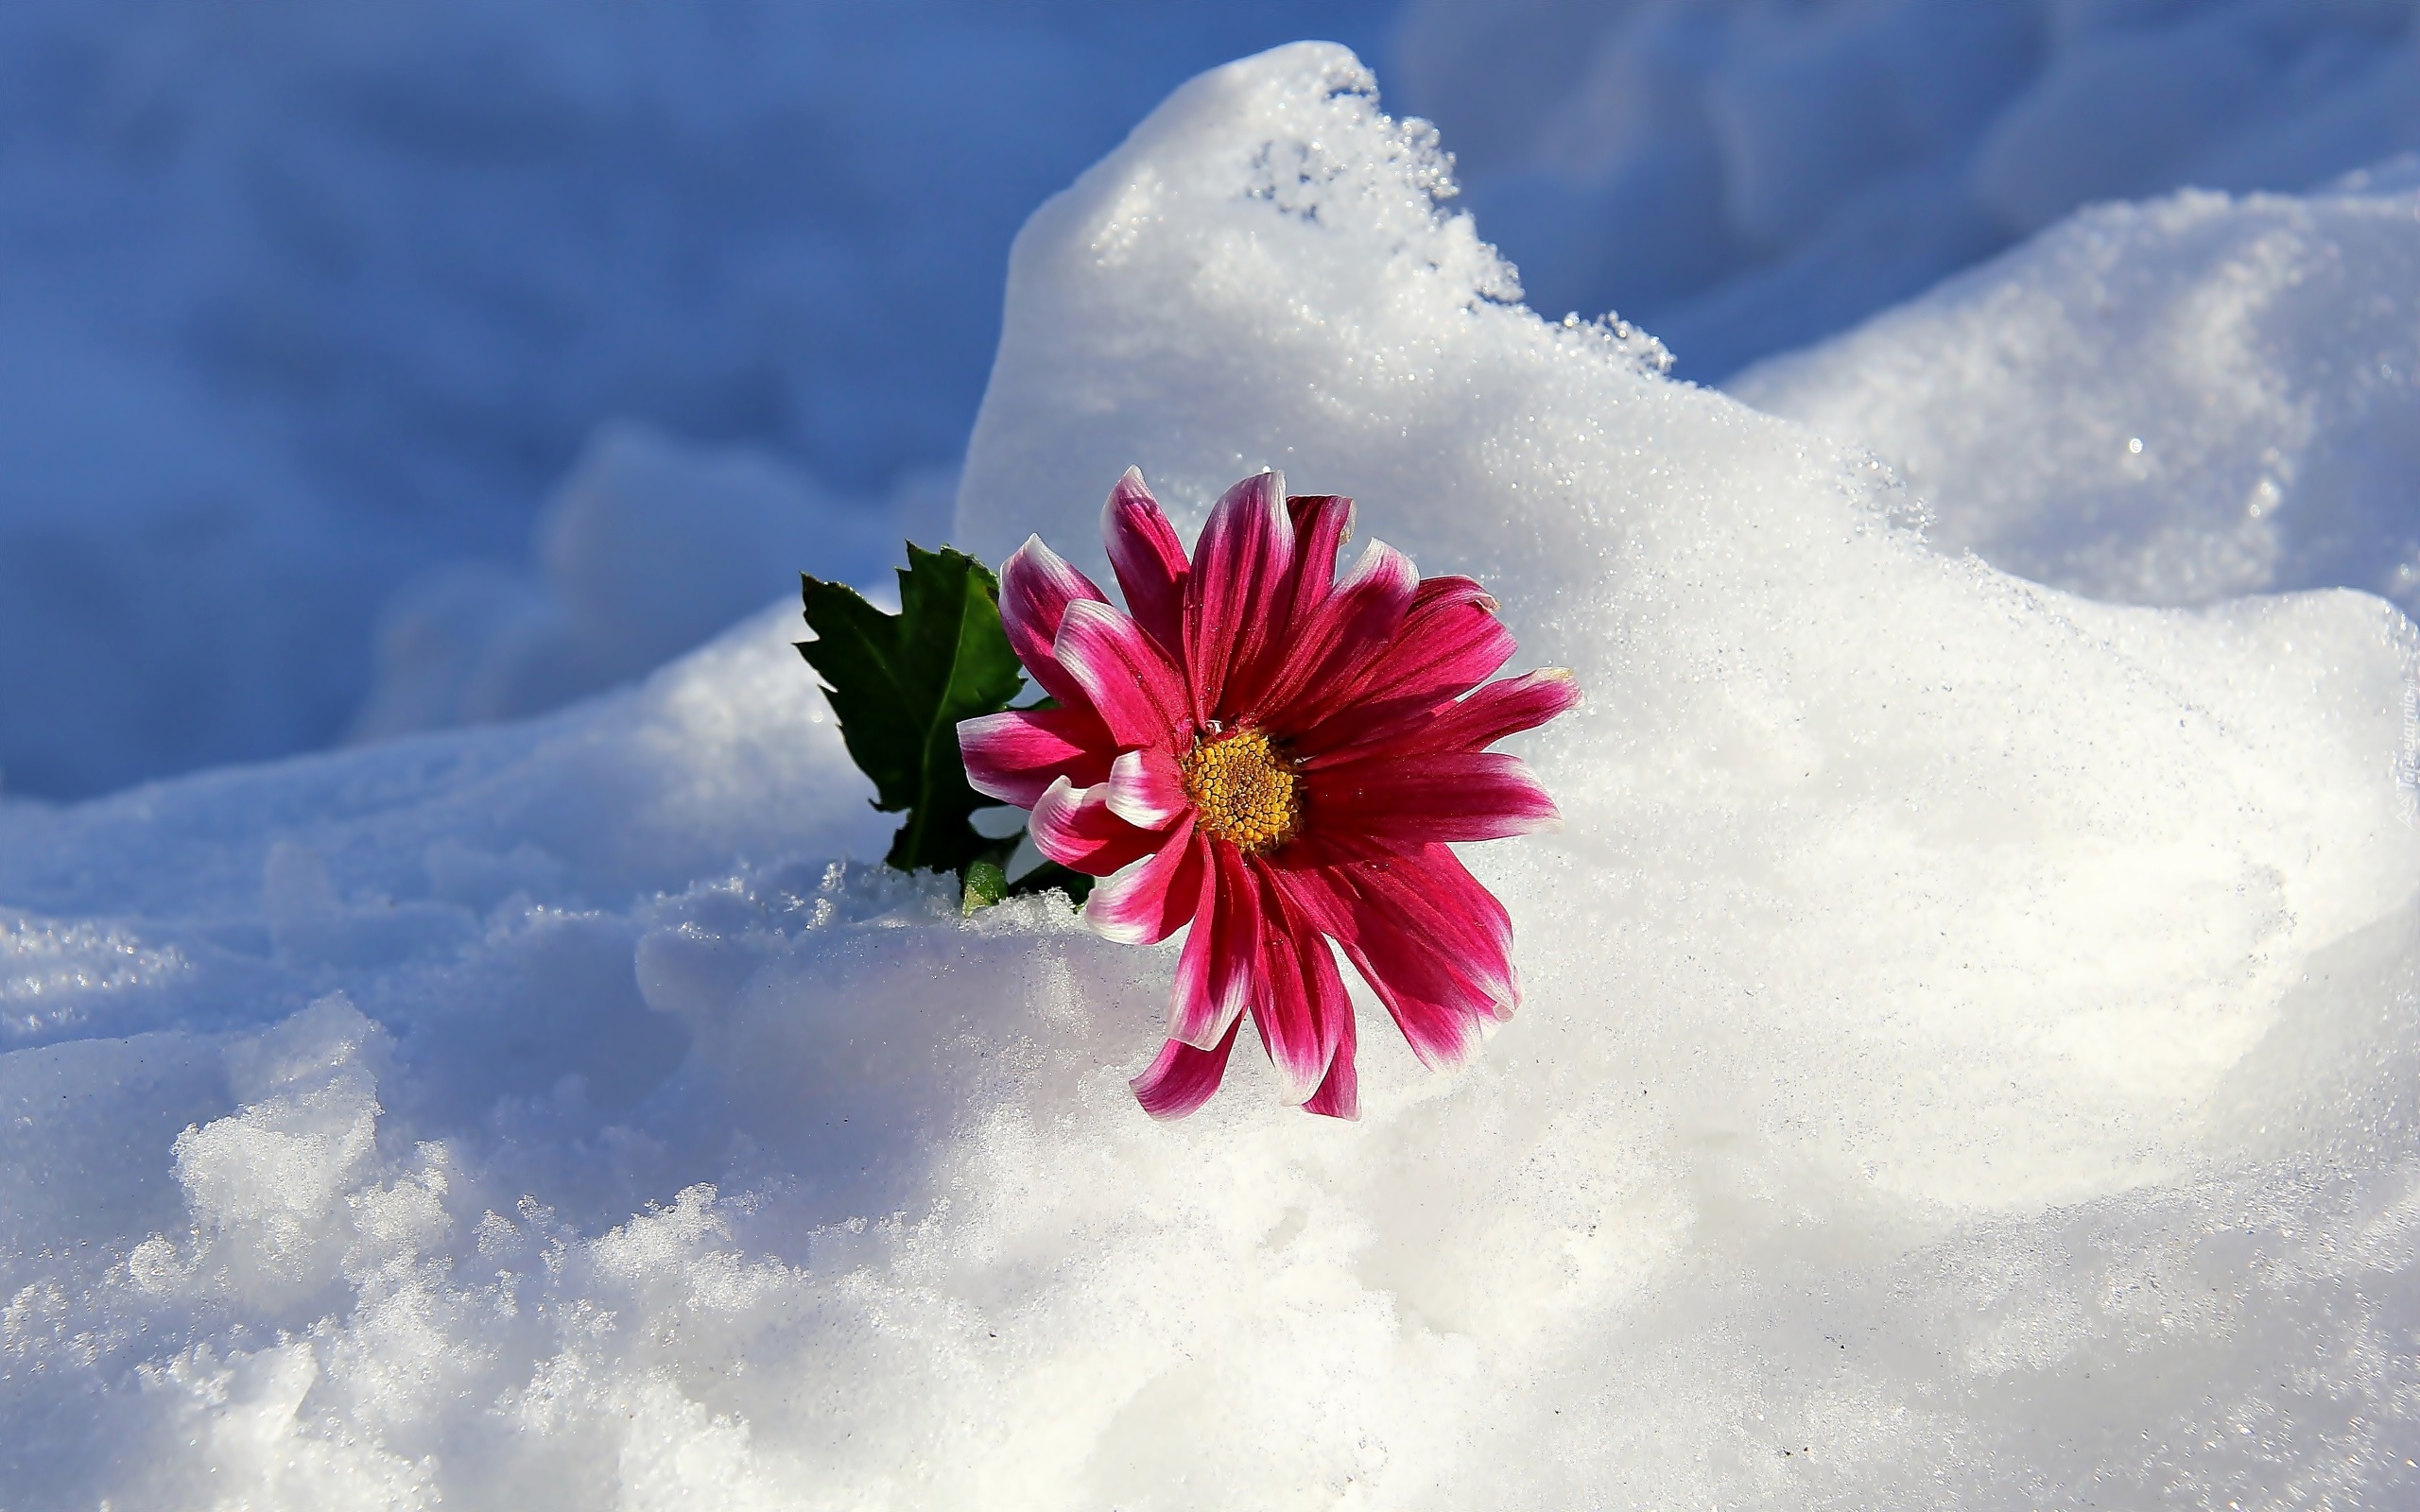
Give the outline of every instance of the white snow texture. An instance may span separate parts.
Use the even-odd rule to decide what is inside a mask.
[[[996,559],[1032,530],[1091,567],[1100,497],[1137,462],[1189,532],[1219,488],[1262,466],[1360,500],[1360,529],[1493,589],[1530,664],[1571,666],[1586,703],[1519,747],[1564,805],[1564,830],[1469,852],[1512,910],[1527,1003],[1463,1072],[1428,1075],[1364,1001],[1364,1119],[1351,1125],[1293,1113],[1249,1053],[1205,1112],[1155,1125],[1123,1085],[1153,1053],[1174,951],[1113,947],[1042,900],[959,919],[944,891],[864,868],[887,835],[772,609],[642,683],[537,720],[207,774],[67,808],[0,804],[0,1507],[800,1507],[2387,1506],[2420,1498],[2420,840],[2412,822],[2414,631],[2392,603],[2343,587],[2247,599],[2221,594],[2394,571],[2420,273],[2420,194],[2390,173],[2302,198],[2193,195],[2073,221],[1968,281],[1739,387],[1822,430],[1665,377],[1652,341],[1620,325],[1540,319],[1449,190],[1432,132],[1381,113],[1371,76],[1340,48],[1298,44],[1196,78],[1026,226],[1013,255],[1001,348],[959,491],[957,543]]]

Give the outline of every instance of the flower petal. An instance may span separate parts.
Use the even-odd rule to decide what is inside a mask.
[[[1487,1016],[1509,1021],[1519,1001],[1518,980],[1511,962],[1512,928],[1508,912],[1448,848],[1432,845],[1406,860],[1360,863],[1352,868],[1362,895],[1377,917],[1393,921],[1410,943],[1442,958],[1481,995],[1475,1007]]]
[[[1306,619],[1298,615],[1299,629],[1289,640],[1279,667],[1268,683],[1261,704],[1263,723],[1285,734],[1315,727],[1326,712],[1350,699],[1366,666],[1397,634],[1418,586],[1416,571],[1409,558],[1382,541],[1372,541],[1353,568]]]
[[[1324,716],[1294,738],[1296,754],[1306,756],[1362,740],[1412,722],[1494,676],[1516,650],[1514,640],[1495,615],[1495,601],[1468,577],[1447,576],[1422,580],[1394,637],[1367,665],[1342,696],[1326,700]]]
[[[1303,772],[1305,827],[1341,846],[1373,845],[1391,850],[1427,843],[1495,839],[1552,829],[1560,824],[1560,812],[1525,763],[1511,754],[1496,752],[1437,752],[1401,761],[1368,757]]]
[[[1173,1039],[1167,1040],[1150,1066],[1129,1083],[1140,1105],[1152,1119],[1167,1121],[1181,1119],[1199,1109],[1219,1088],[1242,1021],[1238,1017],[1214,1049],[1201,1050]]]
[[[1328,1071],[1311,1097],[1303,1106],[1307,1112],[1354,1121],[1360,1117],[1356,1062],[1356,1028],[1354,1013],[1340,975],[1323,940],[1310,958],[1309,982],[1316,1012],[1326,1022],[1333,1019],[1335,1043]]]
[[[1004,627],[1013,651],[1035,679],[1061,704],[1081,705],[1081,694],[1056,663],[1052,650],[1066,604],[1080,601],[1106,602],[1106,595],[1079,570],[1056,554],[1036,535],[1032,535],[1002,566],[1000,576],[1000,609]]]
[[[1163,940],[1196,916],[1202,906],[1207,841],[1196,836],[1190,815],[1182,817],[1155,854],[1105,879],[1091,890],[1082,911],[1086,922],[1101,936],[1123,943],[1149,944]]]
[[[1240,1014],[1269,994],[1260,951],[1264,923],[1260,891],[1238,849],[1222,841],[1206,842],[1210,859],[1198,909],[1179,960],[1169,1012],[1169,1035],[1202,1049],[1215,1044]]]
[[[1247,860],[1244,865],[1259,896],[1262,922],[1260,945],[1261,979],[1266,988],[1254,996],[1252,1008],[1254,1024],[1284,1088],[1288,1103],[1305,1104],[1326,1079],[1339,1043],[1340,982],[1334,1000],[1323,999],[1313,974],[1322,967],[1331,978],[1335,969],[1324,938],[1287,900],[1259,864]],[[1349,1003],[1341,1017],[1349,1022]]]
[[[1103,792],[1109,810],[1132,825],[1151,830],[1163,829],[1188,807],[1182,768],[1167,749],[1155,746],[1120,754],[1112,765]]]
[[[1428,985],[1434,978],[1412,966],[1417,959],[1401,936],[1380,932],[1365,936],[1363,941],[1346,949],[1355,965],[1385,1006],[1417,1059],[1431,1071],[1449,1070],[1464,1063],[1482,1041],[1481,1014]]]
[[[1581,692],[1570,671],[1559,668],[1543,668],[1522,676],[1481,685],[1461,700],[1444,706],[1415,737],[1422,748],[1477,751],[1506,736],[1539,726],[1578,705]]]
[[[1193,721],[1198,728],[1236,718],[1235,693],[1248,693],[1264,659],[1287,625],[1290,609],[1295,546],[1292,521],[1285,503],[1282,475],[1270,471],[1240,481],[1222,495],[1205,523],[1184,587],[1184,647]]]
[[[1036,849],[1051,860],[1089,875],[1104,878],[1163,848],[1165,836],[1136,826],[1113,812],[1107,800],[1105,784],[1077,789],[1063,776],[1053,782],[1034,805],[1028,828]]]
[[[1409,860],[1278,872],[1281,886],[1337,939],[1389,1011],[1418,1058],[1434,1070],[1460,1064],[1478,1042],[1482,1019],[1510,1017],[1511,1003],[1498,1004],[1499,984],[1509,983],[1509,924],[1498,937],[1501,909],[1443,847]],[[1421,895],[1415,889],[1429,877],[1439,877],[1452,908]],[[1472,901],[1451,878],[1458,876],[1485,904],[1465,917],[1449,917],[1458,909],[1472,909]],[[1391,871],[1407,885],[1391,886]]]
[[[1298,630],[1329,595],[1334,586],[1338,552],[1351,534],[1355,513],[1355,501],[1346,495],[1288,496],[1287,505],[1296,539],[1295,589],[1292,604],[1292,622]]]
[[[1029,809],[1053,781],[1063,777],[1080,786],[1089,786],[1107,779],[1116,747],[1109,732],[1087,706],[1011,711],[962,720],[957,731],[969,783],[980,793]]]
[[[1292,687],[1317,670],[1316,653],[1332,644],[1333,634],[1321,634],[1324,610],[1337,591],[1335,555],[1352,526],[1353,500],[1342,495],[1289,496],[1285,503],[1295,541],[1295,552],[1284,582],[1267,597],[1264,616],[1269,633],[1251,649],[1249,658],[1230,667],[1219,717],[1227,723],[1275,727],[1274,714],[1285,700],[1277,686],[1292,666]]]
[[[1109,559],[1131,613],[1139,627],[1160,645],[1176,666],[1185,665],[1183,640],[1184,600],[1188,565],[1180,539],[1144,483],[1139,468],[1130,467],[1109,494],[1102,518],[1102,533]]]
[[[1058,665],[1080,686],[1080,695],[1098,713],[1120,747],[1175,747],[1182,740],[1190,745],[1184,681],[1160,649],[1123,613],[1106,604],[1079,601],[1066,604],[1053,646]]]
[[[1433,1069],[1460,1063],[1468,1042],[1477,1042],[1477,1016],[1469,1005],[1481,996],[1432,953],[1412,957],[1406,969],[1382,971],[1374,964],[1371,944],[1374,935],[1387,935],[1380,944],[1380,955],[1390,955],[1396,932],[1383,916],[1373,911],[1354,884],[1349,868],[1322,868],[1278,870],[1280,886],[1333,936],[1391,1013],[1422,1063]]]
[[[1316,768],[1365,758],[1392,761],[1448,751],[1475,752],[1506,736],[1542,725],[1580,703],[1579,686],[1566,669],[1549,668],[1484,684],[1458,702],[1447,703],[1424,719],[1390,727],[1350,746],[1305,758],[1304,765]]]

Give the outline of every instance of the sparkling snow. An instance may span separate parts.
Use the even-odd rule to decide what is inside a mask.
[[[2420,1493],[2420,1057],[2413,627],[2379,590],[2402,559],[2420,192],[2394,169],[2301,197],[2191,195],[2091,213],[1834,343],[1739,376],[1737,398],[1665,377],[1662,348],[1630,327],[1544,319],[1452,200],[1433,134],[1381,114],[1371,76],[1341,49],[1304,43],[1196,78],[1025,227],[1011,262],[998,362],[966,455],[954,538],[996,558],[1033,529],[1091,567],[1099,498],[1136,461],[1188,528],[1222,486],[1261,464],[1361,499],[1361,530],[1491,585],[1530,663],[1572,666],[1588,701],[1520,746],[1564,804],[1562,833],[1470,850],[1512,911],[1529,1001],[1465,1072],[1432,1077],[1369,1019],[1359,1125],[1299,1116],[1243,1055],[1230,1093],[1182,1125],[1145,1120],[1123,1086],[1153,1051],[1173,954],[1109,946],[1045,900],[959,919],[946,891],[865,867],[886,836],[772,607],[641,682],[532,720],[209,773],[67,807],[0,803],[0,1503],[136,1507],[2395,1505]],[[473,629],[424,687],[439,705],[544,636]],[[576,623],[588,573],[552,557],[496,626]],[[611,482],[564,494],[558,540],[619,541]],[[744,541],[780,512],[735,483],[720,527]]]

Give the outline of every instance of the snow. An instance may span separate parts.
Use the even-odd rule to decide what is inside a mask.
[[[2190,196],[2093,213],[1833,345],[1740,378],[1740,399],[1666,378],[1661,348],[1628,326],[1540,319],[1447,188],[1433,133],[1380,113],[1371,75],[1340,48],[1304,43],[1197,77],[1025,226],[951,534],[994,558],[1032,530],[1093,567],[1098,499],[1136,461],[1188,530],[1221,487],[1259,465],[1360,498],[1361,529],[1495,591],[1529,664],[1570,665],[1587,702],[1519,745],[1564,805],[1564,832],[1470,850],[1512,910],[1527,1005],[1462,1073],[1426,1074],[1364,1003],[1364,1119],[1349,1126],[1293,1113],[1248,1054],[1221,1100],[1181,1125],[1152,1125],[1123,1085],[1152,1053],[1174,955],[1099,941],[1046,899],[960,918],[945,886],[865,866],[888,838],[772,605],[642,680],[534,718],[209,772],[69,806],[0,804],[0,1504],[148,1506],[1277,1506],[2394,1504],[2413,1495],[2420,847],[2412,827],[2414,630],[2389,602],[2344,587],[2244,599],[2238,587],[2377,586],[2409,474],[2360,460],[2400,438],[2420,203],[2394,172],[2307,196]],[[618,431],[549,507],[540,564],[389,621],[395,725],[510,713],[511,668],[546,668],[650,557],[693,549],[645,628],[704,624],[818,496],[776,461]],[[596,686],[671,646],[668,630],[544,676]],[[2185,571],[2196,535],[2268,565],[2222,582]],[[2233,515],[2260,467],[2285,501],[2266,534]],[[2295,522],[2320,500],[2363,541],[2335,557]],[[660,496],[700,528],[661,534]]]
[[[1945,550],[1972,549],[1998,566],[2098,597],[2175,605],[2267,591],[2346,584],[2420,608],[2420,180],[2417,159],[2299,198],[2189,192],[2152,202],[2099,207],[1838,339],[1767,362],[1732,380],[1730,390],[1754,405],[1874,448],[1932,508],[1931,539]]]
[[[1688,377],[1721,378],[1752,360],[1833,334],[2089,203],[2182,188],[2304,190],[2420,145],[2420,31],[2409,0],[2014,0],[1981,6],[1926,0],[1826,0],[1789,6],[1754,0],[1410,0],[1399,24],[1392,77],[1405,106],[1447,127],[1481,222],[1521,266],[1533,301],[1547,311],[1619,309],[1667,340]]]
[[[857,548],[937,518],[927,504],[959,459],[995,342],[1002,260],[1017,224],[1190,72],[1306,32],[1380,50],[1399,105],[1442,124],[1478,217],[1544,313],[1621,311],[1703,381],[1840,332],[2104,198],[2142,198],[2184,187],[2300,192],[2420,145],[2420,34],[2410,0],[1333,0],[1140,8],[1074,0],[1006,8],[961,1],[591,7],[561,0],[444,0],[408,8],[183,0],[18,0],[0,22],[0,784],[52,799],[402,731],[537,712],[648,669],[779,590],[706,598],[664,566],[619,615],[624,645],[572,648],[544,516],[602,446],[637,427],[697,463],[741,451],[824,505],[834,554],[781,563],[846,578],[872,569]],[[674,519],[713,481],[659,470],[622,499]]]

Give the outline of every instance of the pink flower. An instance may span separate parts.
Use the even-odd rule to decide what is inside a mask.
[[[1002,614],[1013,649],[1058,707],[991,714],[959,725],[960,748],[974,787],[1032,812],[1028,831],[1045,856],[1104,880],[1085,902],[1086,919],[1109,938],[1150,944],[1191,924],[1179,962],[1165,1048],[1132,1088],[1153,1117],[1184,1117],[1214,1093],[1247,1011],[1292,1101],[1318,1114],[1357,1117],[1354,1015],[1326,937],[1338,942],[1426,1065],[1458,1064],[1477,1043],[1482,1022],[1508,1019],[1518,1001],[1508,915],[1447,846],[1524,833],[1558,823],[1556,807],[1524,764],[1487,746],[1551,718],[1578,701],[1569,674],[1551,669],[1489,683],[1515,649],[1488,595],[1467,577],[1419,578],[1407,557],[1374,541],[1340,581],[1334,569],[1354,508],[1343,496],[1285,496],[1278,472],[1238,482],[1214,507],[1192,562],[1135,469],[1111,491],[1102,523],[1110,560],[1130,610],[1121,613],[1080,572],[1031,537],[1001,570]]]

